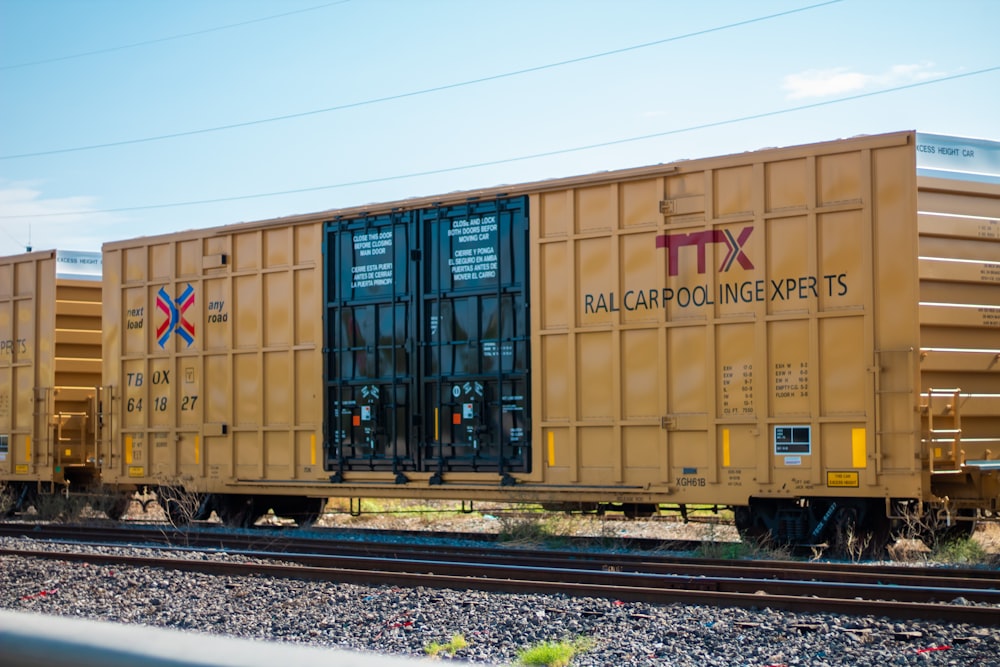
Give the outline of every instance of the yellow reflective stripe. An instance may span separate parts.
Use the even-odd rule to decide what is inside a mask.
[[[723,461],[722,463],[723,467],[730,467],[731,463],[731,452],[730,433],[730,429],[727,428],[722,431]]]
[[[866,429],[862,428],[854,428],[852,431],[852,467],[857,468],[866,468],[867,464],[866,447]]]

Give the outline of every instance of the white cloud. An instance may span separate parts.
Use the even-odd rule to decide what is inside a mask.
[[[0,180],[0,256],[23,253],[29,245],[36,250],[60,249],[65,250],[100,250],[102,232],[112,221],[111,216],[94,211],[95,201],[94,197],[79,196],[55,198],[46,198],[36,184]]]
[[[941,72],[934,71],[932,62],[913,64],[895,65],[880,73],[868,73],[853,71],[845,67],[809,70],[788,75],[783,80],[782,87],[787,93],[788,99],[797,99],[832,96],[857,93],[872,89],[899,86],[917,82],[941,76]]]

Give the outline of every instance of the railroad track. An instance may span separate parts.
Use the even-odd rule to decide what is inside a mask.
[[[855,565],[789,561],[720,561],[657,555],[510,549],[485,544],[481,547],[304,538],[278,533],[267,535],[198,531],[165,531],[160,529],[48,526],[0,525],[0,535],[20,534],[55,545],[72,543],[92,546],[163,545],[159,556],[41,549],[37,544],[0,550],[0,555],[77,561],[116,566],[143,566],[230,576],[268,576],[371,585],[417,586],[525,593],[554,593],[656,603],[680,602],[721,606],[767,607],[797,612],[831,612],[899,618],[920,618],[1000,626],[1000,571]],[[246,557],[237,561],[224,557],[223,553]]]
[[[118,530],[135,532],[120,534],[124,537],[131,536],[159,544],[183,543],[211,546],[220,534],[236,540],[244,539],[247,545],[272,542],[276,535],[281,535],[283,539],[294,540],[291,536],[305,532],[292,525],[277,524],[246,529],[231,529],[216,523],[196,522],[184,527],[176,528],[166,521],[128,521],[115,524],[68,525],[39,523],[0,522],[0,536],[11,535],[55,536],[64,528],[99,539],[117,540]],[[368,541],[373,534],[403,540],[442,540],[488,544],[504,543],[506,537],[497,533],[471,532],[460,532],[452,530],[393,530],[336,527],[311,527],[305,533],[311,535],[310,542],[343,541],[352,538]],[[603,537],[562,535],[548,537],[548,541],[581,549],[608,548],[625,548],[638,551],[650,551],[693,552],[704,545],[705,541],[624,536],[607,536]]]

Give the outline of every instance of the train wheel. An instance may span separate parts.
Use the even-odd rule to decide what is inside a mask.
[[[326,508],[327,500],[307,497],[287,496],[277,496],[260,499],[262,508],[266,506],[274,511],[275,515],[284,518],[294,520],[301,528],[315,523]]]
[[[301,509],[300,507],[291,518],[295,519],[299,527],[308,527],[315,523],[322,515],[326,509],[327,499],[307,498],[303,500]]]
[[[227,526],[237,528],[247,528],[253,526],[261,513],[255,498],[249,495],[225,494],[217,497],[216,504],[216,511],[223,523]]]
[[[873,558],[880,558],[884,556],[892,540],[891,522],[883,510],[873,517],[875,522],[871,526],[871,541],[868,555]]]
[[[17,498],[13,487],[0,483],[0,518],[5,518],[13,516],[16,510]]]
[[[103,510],[110,520],[119,521],[127,512],[131,506],[133,493],[128,492],[118,494],[114,496]]]
[[[625,517],[632,519],[654,517],[658,512],[658,506],[654,504],[634,503],[625,503],[621,507]]]
[[[777,505],[769,501],[755,501],[750,506],[734,506],[734,523],[742,540],[749,544],[760,544],[778,541]]]
[[[39,489],[32,483],[24,483],[20,484],[12,484],[7,486],[7,490],[10,494],[12,501],[12,505],[7,511],[7,516],[10,516],[17,512],[25,512],[30,508],[34,507],[37,512],[39,501]]]
[[[828,540],[834,554],[856,561],[883,555],[890,539],[890,523],[879,503],[848,504],[836,510],[836,514],[828,532]]]

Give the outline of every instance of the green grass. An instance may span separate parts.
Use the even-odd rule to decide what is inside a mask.
[[[930,560],[950,564],[973,565],[982,564],[988,562],[990,558],[979,542],[969,538],[958,538],[935,545],[930,556]]]
[[[546,641],[518,652],[518,664],[529,666],[556,667],[564,667],[568,665],[574,656],[589,649],[593,643],[590,638],[580,638],[569,641]]]
[[[444,652],[453,655],[458,651],[467,647],[468,643],[462,634],[457,634],[452,636],[451,640],[447,644],[442,644],[438,642],[432,642],[424,648],[424,652],[431,657],[435,657]]]
[[[695,552],[699,557],[715,559],[736,560],[787,560],[790,556],[789,549],[771,543],[767,540],[742,540],[738,542],[719,540],[716,535],[717,524],[708,524],[701,543],[697,548]]]
[[[524,544],[545,544],[551,546],[559,546],[565,543],[573,533],[574,524],[572,519],[564,515],[555,513],[551,514],[542,513],[537,515],[510,515],[498,514],[500,525],[498,540],[502,542]]]

